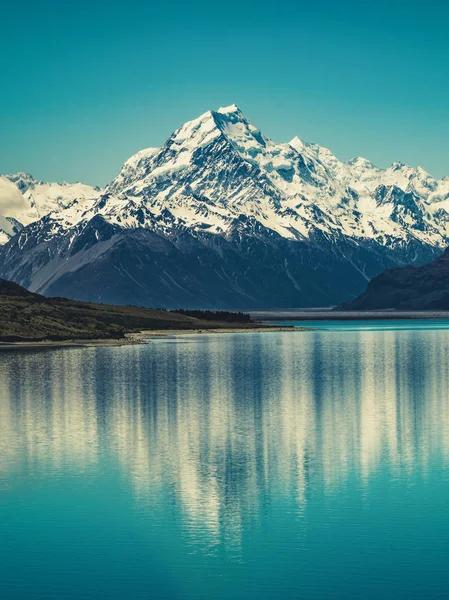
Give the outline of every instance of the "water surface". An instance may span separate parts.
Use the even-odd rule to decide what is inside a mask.
[[[4,599],[230,599],[426,599],[447,598],[449,537],[449,322],[370,322],[317,323],[318,331],[203,335],[155,340],[144,346],[0,353],[0,597]]]

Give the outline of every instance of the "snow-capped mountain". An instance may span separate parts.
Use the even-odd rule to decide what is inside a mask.
[[[264,136],[235,105],[208,112],[176,130],[162,147],[142,150],[128,160],[116,178],[104,190],[60,209],[25,227],[0,250],[0,275],[41,293],[101,301],[173,307],[274,307],[331,305],[348,299],[363,290],[368,279],[388,267],[410,263],[422,264],[438,255],[449,243],[449,178],[437,181],[422,169],[396,163],[384,171],[361,157],[343,163],[330,150],[294,137],[290,143],[277,143]]]
[[[19,173],[0,177],[0,244],[5,243],[24,226],[43,217],[53,211],[66,208],[74,202],[83,203],[87,200],[98,197],[100,189],[80,183],[73,184],[63,183],[45,183],[34,179],[31,175],[24,173]]]

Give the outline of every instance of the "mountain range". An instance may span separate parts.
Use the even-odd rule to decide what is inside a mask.
[[[379,169],[363,157],[341,162],[329,149],[294,138],[288,143],[275,143],[254,126],[235,105],[207,112],[176,130],[161,148],[149,148],[132,155],[112,182],[102,189],[79,184],[46,184],[22,173],[0,178],[0,275],[38,293],[98,302],[177,308],[272,308],[326,306],[342,303],[362,293],[370,279],[388,268],[432,261],[449,245],[449,176],[438,181],[422,169],[396,162],[387,169]]]
[[[24,173],[19,173],[12,175],[0,176],[0,245],[5,243],[25,226],[52,212],[66,208],[75,201],[80,202],[98,197],[100,191],[100,187],[94,187],[80,183],[73,184],[63,183],[48,183],[35,180],[31,175]]]

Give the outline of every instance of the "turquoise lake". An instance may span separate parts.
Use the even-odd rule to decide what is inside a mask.
[[[317,331],[202,335],[158,339],[141,346],[0,352],[0,599],[5,600],[82,600],[199,599],[210,600],[447,599],[449,583],[449,321],[305,322]]]

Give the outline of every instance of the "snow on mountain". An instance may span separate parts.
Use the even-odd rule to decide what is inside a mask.
[[[166,210],[192,227],[211,227],[216,231],[226,231],[232,222],[231,218],[243,214],[253,217],[282,236],[291,239],[307,237],[311,228],[318,228],[329,235],[336,231],[355,238],[385,240],[390,236],[404,241],[412,235],[423,243],[442,248],[446,242],[432,216],[435,211],[428,207],[438,193],[439,183],[419,167],[414,169],[398,162],[384,171],[361,157],[344,164],[327,149],[295,138],[288,144],[274,142],[263,135],[261,131],[251,124],[236,106],[210,111],[178,129],[162,148],[139,156],[139,169],[129,170],[126,164],[122,172],[106,189],[111,195],[124,194],[135,202],[142,202],[149,220]],[[422,211],[410,217],[406,225],[399,223],[394,214],[394,206],[377,200],[376,189],[380,186],[393,186],[416,195]],[[235,170],[231,157],[242,160],[239,170]],[[319,222],[312,215],[318,209],[323,213]],[[223,164],[225,149],[228,153],[229,167]],[[113,220],[118,213],[115,206],[109,217]]]
[[[44,184],[27,180],[23,174],[9,177],[32,208],[44,207],[48,216],[29,226],[7,244],[0,255],[6,265],[1,273],[36,291],[70,295],[90,299],[170,306],[280,306],[333,304],[360,292],[368,279],[386,267],[430,260],[449,244],[449,178],[437,181],[422,169],[395,162],[389,169],[379,169],[362,156],[343,163],[329,149],[294,138],[288,143],[277,143],[268,138],[234,105],[204,113],[176,130],[162,147],[142,150],[127,160],[117,177],[102,191],[64,184]]]
[[[0,176],[0,244],[5,242],[24,226],[43,217],[53,211],[58,211],[67,207],[76,202],[81,204],[98,197],[100,189],[80,183],[71,184],[65,183],[47,183],[35,180],[31,175],[24,173],[19,173],[11,175]]]
[[[141,176],[144,174],[144,170],[145,160],[150,158],[156,154],[159,150],[159,148],[148,148],[138,152],[129,158],[124,164],[116,180],[120,182],[123,186]]]

